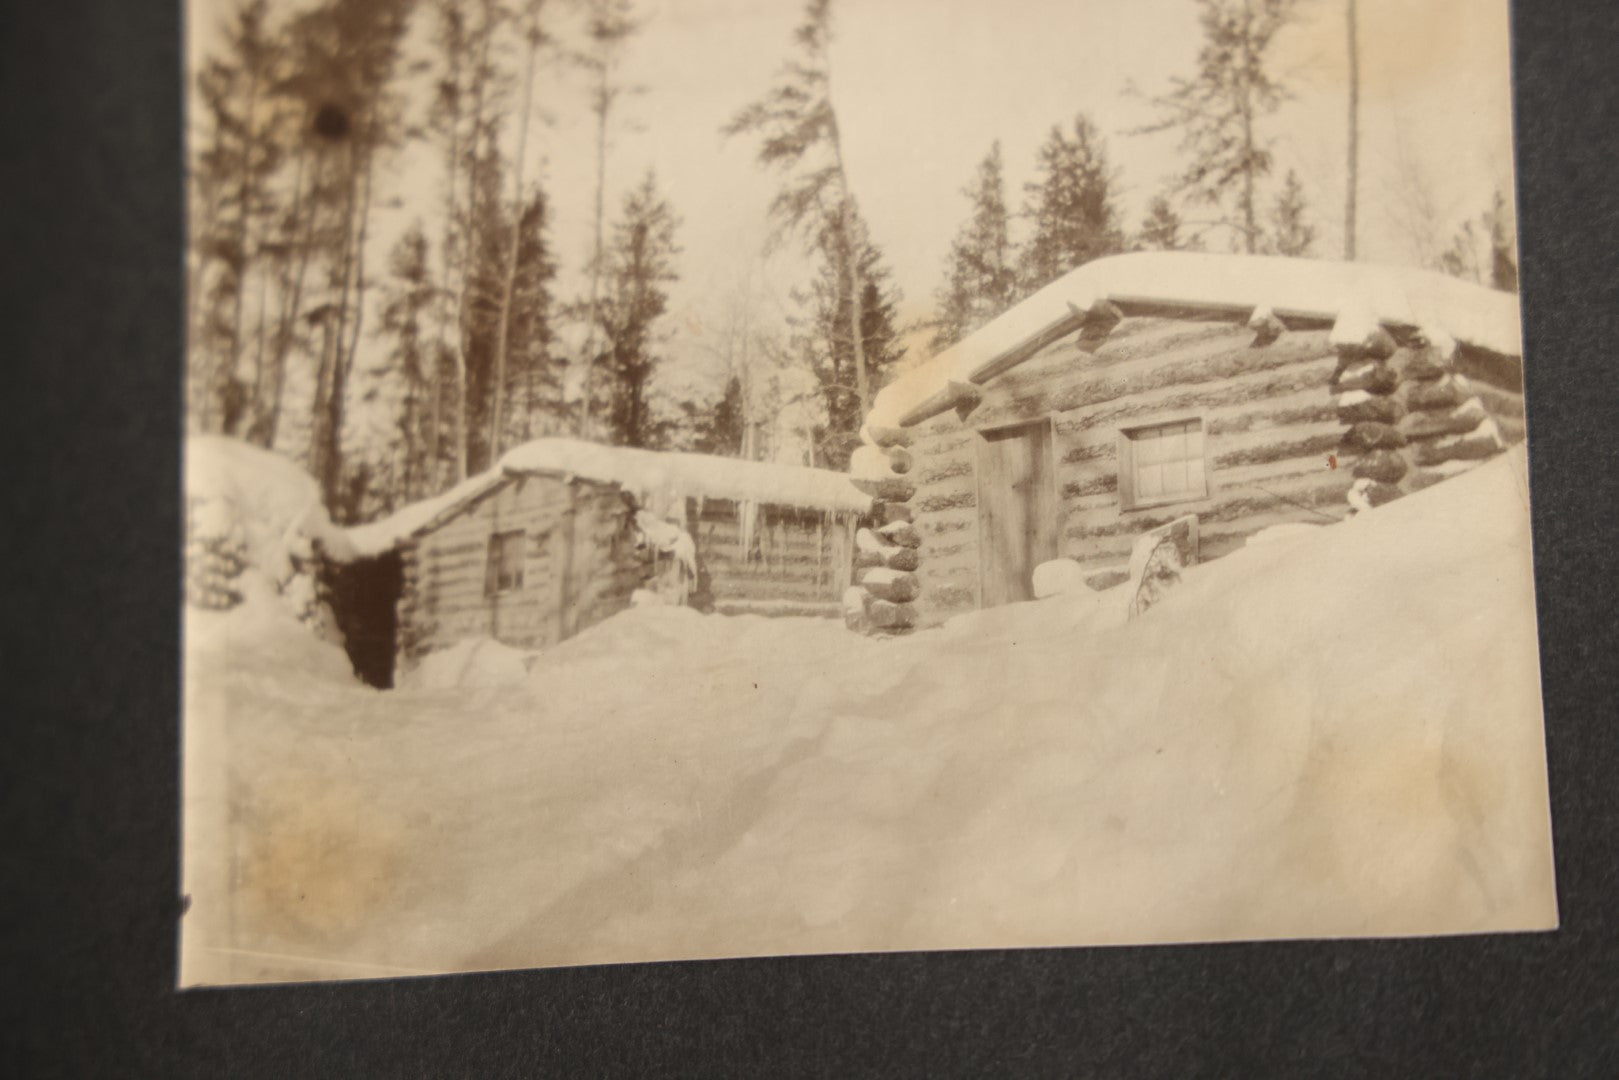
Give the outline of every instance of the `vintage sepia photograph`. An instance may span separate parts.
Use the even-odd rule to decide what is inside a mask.
[[[180,984],[210,986],[749,956],[1527,932],[1557,927],[1532,561],[1520,319],[1508,0],[186,0],[187,308]]]

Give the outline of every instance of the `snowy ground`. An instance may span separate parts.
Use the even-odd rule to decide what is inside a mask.
[[[674,608],[632,609],[543,654],[520,683],[507,663],[472,664],[504,685],[371,691],[348,679],[341,655],[265,605],[189,615],[185,982],[302,979],[748,954],[1479,931],[1552,926],[1555,917],[1522,452],[1347,523],[1254,546],[1203,568],[1139,621],[1124,622],[1121,592],[1054,599],[983,612],[902,640],[867,640],[820,620],[707,617]]]

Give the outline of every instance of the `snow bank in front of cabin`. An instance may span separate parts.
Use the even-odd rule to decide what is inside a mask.
[[[1094,260],[1064,275],[879,392],[867,422],[873,426],[895,426],[906,413],[953,381],[968,381],[975,370],[1025,343],[1058,322],[1073,320],[1097,302],[1110,299],[1217,306],[1239,311],[1261,309],[1333,319],[1348,311],[1357,323],[1393,322],[1420,327],[1434,339],[1451,338],[1505,355],[1522,355],[1518,297],[1427,270],[1371,263],[1187,252],[1139,252]]]
[[[416,665],[401,676],[399,687],[408,690],[436,690],[473,687],[492,687],[517,684],[524,681],[537,653],[516,648],[490,638],[465,639],[447,648],[428,653]]]
[[[964,615],[937,629],[885,641],[848,634],[833,620],[706,617],[684,608],[632,608],[541,654],[521,686],[361,695],[294,679],[249,679],[257,658],[240,656],[231,721],[241,879],[232,974],[239,979],[304,978],[755,954],[1487,931],[1549,926],[1555,922],[1523,453],[1520,449],[1456,479],[1340,523],[1193,567],[1153,610],[1129,622],[1113,594],[1071,594]],[[364,807],[363,821],[327,813],[306,847],[323,855],[305,864],[281,858],[299,807],[315,796],[334,806]],[[321,964],[267,958],[321,955]]]
[[[296,685],[318,694],[321,687],[353,687],[359,685],[337,633],[326,623],[312,624],[287,597],[260,578],[251,576],[244,584],[244,600],[225,611],[187,606],[184,615],[184,652],[188,677],[195,670],[237,669],[263,687],[282,689]]]

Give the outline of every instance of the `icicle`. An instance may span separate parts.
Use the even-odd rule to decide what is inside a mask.
[[[737,501],[742,561],[746,562],[752,549],[757,526],[758,503],[754,500],[742,499]]]
[[[817,535],[817,571],[816,578],[818,586],[829,582],[831,569],[828,564],[828,552],[827,547],[829,530],[835,526],[832,513],[823,509],[819,515]]]

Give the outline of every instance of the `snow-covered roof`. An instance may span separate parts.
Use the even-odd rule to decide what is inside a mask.
[[[605,445],[564,438],[544,438],[519,445],[505,454],[494,468],[469,479],[439,495],[405,507],[383,519],[348,530],[350,543],[361,556],[378,554],[427,529],[516,475],[554,474],[619,485],[645,502],[658,496],[716,498],[825,511],[864,513],[870,509],[871,498],[857,489],[847,475],[819,469],[691,453],[665,452]]]
[[[372,557],[389,550],[401,542],[415,535],[505,482],[507,474],[498,467],[469,478],[439,494],[407,505],[392,514],[372,522],[348,529],[349,544],[357,557]]]
[[[1280,318],[1369,321],[1419,330],[1504,355],[1521,356],[1521,335],[1517,297],[1427,270],[1378,264],[1274,257],[1176,252],[1145,252],[1115,256],[1088,263],[1051,283],[956,344],[880,391],[867,421],[876,426],[899,426],[906,415],[947,389],[951,383],[984,382],[1010,367],[1019,351],[1079,329],[1092,306],[1109,301],[1128,312],[1130,306],[1178,306],[1243,315],[1265,309]]]

